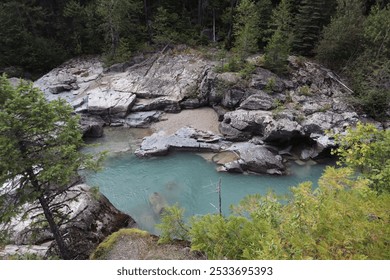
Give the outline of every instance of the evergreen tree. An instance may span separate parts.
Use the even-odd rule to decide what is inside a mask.
[[[72,257],[58,223],[65,217],[55,216],[55,209],[60,209],[59,204],[63,206],[59,201],[53,210],[50,204],[56,196],[64,192],[77,175],[77,170],[89,162],[89,158],[78,150],[83,144],[82,136],[77,118],[72,115],[72,108],[60,99],[48,103],[40,91],[29,84],[22,83],[14,89],[3,75],[0,79],[0,137],[0,215],[2,222],[7,222],[14,215],[18,213],[26,202],[38,202],[44,214],[45,219],[56,242],[60,255],[64,260]]]
[[[381,119],[385,119],[389,117],[390,101],[390,87],[389,83],[390,77],[390,4],[382,9],[378,6],[373,8],[363,25],[364,26],[363,45],[364,50],[349,67],[350,79],[357,98],[357,104],[363,108],[368,113],[372,116]]]
[[[311,56],[314,54],[313,50],[319,39],[322,31],[323,27],[329,23],[331,15],[332,15],[335,2],[334,0],[302,0],[297,14],[295,18],[294,31],[293,50],[297,53],[302,55]]]
[[[354,60],[361,53],[363,38],[363,24],[364,20],[363,11],[363,3],[359,0],[338,0],[336,15],[332,19],[329,25],[324,28],[323,37],[320,41],[316,49],[318,59],[326,65],[336,70],[341,70],[350,61]]]
[[[55,40],[55,36],[47,36],[47,30],[50,30],[50,24],[48,14],[41,6],[37,5],[36,1],[17,1],[5,0],[0,3],[0,67],[20,67],[25,70],[33,72],[44,72],[62,62],[67,54],[63,47]],[[15,73],[22,75],[24,73]]]
[[[270,69],[279,74],[286,73],[287,69],[288,61],[288,57],[290,52],[290,48],[289,39],[281,29],[277,29],[273,35],[265,48],[264,60],[265,60],[264,66]]]
[[[236,14],[234,20],[234,34],[235,38],[234,47],[234,51],[236,52],[240,59],[244,59],[244,58],[258,50],[259,32],[259,16],[256,9],[255,3],[251,0],[241,0],[236,10]]]
[[[143,7],[142,2],[135,0],[127,1],[129,0],[98,0],[97,5],[97,14],[102,17],[102,27],[105,33],[105,37],[107,45],[107,49],[106,53],[108,61],[111,63],[125,60],[129,58],[131,54],[131,51],[135,50],[140,44],[145,41],[145,26],[142,25],[141,20],[141,16],[143,12]]]
[[[272,17],[271,26],[271,30],[275,28],[277,30],[273,30],[273,34],[270,40],[265,48],[265,67],[266,67],[280,74],[286,73],[288,63],[287,59],[290,52],[292,39],[291,35],[292,27],[291,4],[290,0],[282,0],[278,6],[274,11]]]
[[[272,11],[273,9],[271,0],[259,0],[256,4],[257,14],[258,12],[259,18],[258,26],[259,38],[259,44],[260,48],[264,48],[266,44],[270,38],[270,32],[269,27],[272,15]]]

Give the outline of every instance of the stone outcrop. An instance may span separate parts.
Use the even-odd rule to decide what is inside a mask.
[[[105,69],[99,58],[92,57],[73,59],[53,70],[35,82],[35,86],[41,89],[49,101],[60,97],[66,100],[74,107],[75,113],[101,116],[107,125],[127,125],[131,127],[143,127],[152,121],[160,119],[150,115],[149,111],[179,112],[183,108],[195,108],[207,105],[207,101],[198,99],[199,85],[207,74],[213,67],[214,63],[201,58],[194,52],[188,52],[184,49],[174,54],[171,48],[147,57],[141,56],[126,63],[115,65]],[[136,121],[132,120],[135,112],[137,112]],[[140,120],[144,115],[146,119]]]
[[[234,141],[248,140],[254,137],[259,137],[264,142],[278,146],[284,146],[300,144],[306,144],[305,149],[297,153],[301,159],[313,158],[319,155],[322,151],[334,146],[334,141],[326,136],[327,132],[337,134],[344,133],[348,126],[352,126],[358,122],[359,116],[348,104],[347,100],[351,93],[350,89],[331,71],[315,63],[299,61],[294,57],[290,57],[290,66],[292,71],[288,79],[278,77],[266,70],[259,68],[251,75],[248,86],[241,90],[250,96],[235,105],[233,110],[224,114],[220,127],[221,133],[228,139]]]
[[[222,147],[222,143],[218,142],[221,138],[211,133],[198,130],[191,127],[183,127],[174,134],[172,135],[166,135],[163,131],[155,133],[148,137],[144,138],[140,148],[135,151],[135,153],[138,157],[161,155],[165,155],[169,153],[169,151],[176,150],[202,152],[218,152]]]
[[[265,146],[261,144],[248,142],[236,143],[225,141],[219,136],[211,133],[198,130],[191,127],[185,127],[180,129],[174,135],[167,135],[163,132],[159,132],[144,138],[139,149],[135,150],[135,154],[140,157],[165,155],[174,150],[202,152],[212,152],[224,154],[227,152],[233,153],[236,157],[229,156],[229,157],[224,156],[224,160],[213,161],[223,166],[218,168],[219,171],[236,172],[248,172],[274,174],[280,175],[284,173],[285,169],[281,156],[272,152]]]
[[[91,253],[102,240],[107,236],[118,229],[132,225],[135,223],[132,218],[116,209],[102,194],[91,191],[89,186],[82,184],[73,187],[63,194],[56,198],[59,201],[69,200],[66,208],[62,210],[69,213],[69,217],[70,222],[61,226],[61,230],[69,247],[72,254],[75,259],[87,259]],[[10,244],[0,251],[0,256],[29,253],[30,254],[37,254],[43,257],[56,256],[56,249],[53,242],[54,238],[48,229],[44,226],[36,225],[32,227],[36,220],[42,213],[39,206],[31,203],[23,207],[25,213],[28,213],[28,217],[17,216],[7,225],[0,225],[0,228],[7,231],[10,235]]]
[[[233,151],[239,155],[239,159],[235,161],[223,164],[227,171],[237,172],[237,165],[239,165],[242,170],[257,173],[261,173],[282,175],[285,171],[285,167],[282,162],[282,158],[280,155],[276,155],[269,150],[263,145],[258,145],[248,142],[244,142],[240,143],[236,143],[230,146],[227,150],[229,151]]]
[[[136,127],[145,127],[161,118],[162,112],[171,112],[176,113],[183,109],[211,106],[217,111],[220,124],[220,131],[225,139],[231,141],[246,141],[255,137],[268,144],[277,146],[281,149],[297,144],[306,150],[297,152],[299,158],[315,157],[335,144],[331,138],[325,139],[327,130],[336,134],[343,133],[347,126],[354,125],[360,118],[347,101],[352,91],[331,71],[315,63],[294,57],[289,58],[290,73],[284,77],[280,77],[268,70],[258,67],[244,79],[237,73],[215,73],[214,68],[219,62],[207,60],[195,51],[181,47],[176,49],[167,49],[149,56],[140,56],[127,63],[118,64],[104,70],[101,62],[96,58],[78,59],[72,60],[39,79],[35,84],[43,90],[49,99],[61,97],[69,101],[75,109],[76,113],[100,116],[105,125]],[[94,122],[90,126],[87,121],[82,126],[85,134],[100,136],[101,122]],[[173,145],[155,140],[156,149],[163,154]],[[171,142],[179,141],[176,136],[172,136]],[[254,62],[258,59],[254,57],[250,60]],[[194,148],[187,142],[189,149]]]

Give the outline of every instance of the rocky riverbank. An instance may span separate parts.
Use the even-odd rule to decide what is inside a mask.
[[[135,128],[151,127],[155,134],[146,136],[135,153],[139,156],[164,155],[173,150],[188,150],[196,152],[215,152],[213,160],[219,164],[219,171],[264,173],[281,175],[286,172],[285,161],[292,159],[308,161],[327,155],[335,143],[331,135],[344,133],[348,127],[353,126],[360,120],[366,121],[348,103],[352,90],[334,73],[318,64],[295,57],[289,57],[289,74],[283,78],[260,66],[261,56],[255,56],[250,59],[255,71],[244,77],[238,73],[219,73],[214,69],[223,62],[208,59],[197,51],[181,46],[148,56],[139,56],[126,63],[105,68],[99,58],[93,57],[73,59],[53,70],[35,82],[35,86],[41,89],[49,100],[62,97],[73,106],[75,112],[81,116],[80,126],[85,137],[100,137],[104,134],[103,126]],[[79,186],[83,201],[69,207],[76,210],[86,204],[87,215],[82,215],[72,226],[78,230],[69,233],[81,251],[79,258],[85,258],[109,233],[134,222],[131,218],[118,211],[104,198],[93,200],[87,186]],[[16,219],[13,228],[13,245],[6,247],[2,254],[26,252],[44,254],[50,251],[52,240],[48,231],[39,232],[34,241],[25,238],[24,229],[30,226]],[[27,250],[26,244],[35,244]]]
[[[238,73],[216,73],[215,66],[222,62],[207,59],[195,50],[181,46],[145,57],[137,57],[125,64],[121,64],[105,69],[98,58],[74,59],[55,69],[34,83],[44,91],[48,99],[57,98],[65,98],[82,117],[81,123],[85,136],[99,137],[103,134],[102,126],[148,127],[152,122],[157,134],[146,139],[137,155],[151,155],[150,142],[154,139],[170,138],[170,142],[182,127],[191,126],[219,137],[226,144],[211,150],[215,152],[223,151],[231,147],[233,142],[250,142],[244,149],[260,151],[279,157],[294,157],[301,160],[315,159],[328,151],[335,145],[331,135],[344,133],[347,127],[355,125],[362,118],[348,103],[352,90],[334,73],[318,64],[295,57],[289,57],[289,75],[281,77],[259,66],[260,56],[254,56],[249,60],[255,65],[253,73],[244,78]],[[275,168],[248,169],[256,172],[283,174],[283,168],[278,162]],[[203,107],[213,108],[217,114],[212,115],[204,109],[188,114],[186,110]],[[237,170],[237,162],[224,170]],[[184,114],[173,117],[172,113],[180,113],[183,109]],[[208,126],[196,127],[196,123],[208,124]],[[260,161],[265,160],[263,156],[254,156]],[[245,170],[246,164],[241,164],[241,169]],[[149,145],[148,151],[141,150]],[[194,143],[187,148],[194,148]],[[210,150],[209,145],[204,150]],[[161,150],[155,149],[161,154]]]

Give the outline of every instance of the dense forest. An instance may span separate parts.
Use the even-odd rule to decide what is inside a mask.
[[[286,57],[291,54],[314,58],[348,79],[356,95],[356,104],[375,117],[384,117],[389,98],[390,56],[390,6],[388,0],[240,0],[156,0],[3,0],[0,7],[0,72],[6,72],[10,76],[22,76],[26,78],[35,78],[71,57],[90,54],[103,54],[107,64],[126,61],[136,53],[154,51],[160,49],[167,44],[186,44],[192,46],[212,45],[235,55],[234,67],[248,55],[257,52],[265,52],[265,66],[281,74],[286,71]]]

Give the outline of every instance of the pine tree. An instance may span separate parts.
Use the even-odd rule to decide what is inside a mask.
[[[299,8],[298,13],[295,18],[294,31],[293,50],[297,53],[302,55],[311,56],[314,54],[313,50],[319,39],[324,26],[329,23],[331,15],[333,11],[332,7],[334,7],[334,0],[302,0]]]
[[[336,70],[341,70],[347,63],[349,61],[356,59],[357,55],[361,53],[363,37],[363,23],[365,19],[363,15],[363,3],[359,0],[338,0],[336,15],[332,19],[329,25],[324,28],[323,37],[318,44],[316,49],[317,57],[324,64]]]
[[[270,33],[269,27],[272,15],[272,9],[273,9],[271,0],[261,0],[256,3],[257,14],[258,12],[259,18],[258,26],[259,38],[259,47],[263,49],[270,38],[271,34]]]
[[[0,131],[0,215],[2,222],[6,222],[14,215],[18,213],[26,202],[37,202],[40,206],[50,230],[56,242],[60,255],[64,260],[72,257],[58,223],[64,217],[55,215],[56,211],[49,205],[55,197],[67,190],[72,181],[77,175],[77,170],[89,162],[89,157],[78,150],[83,144],[82,137],[77,118],[72,115],[72,108],[62,100],[48,102],[40,91],[29,84],[21,83],[17,88],[13,88],[5,77],[1,76],[0,81]],[[57,203],[55,210],[61,208]]]
[[[282,0],[278,6],[274,11],[272,17],[271,25],[270,26],[273,34],[270,40],[265,48],[265,67],[266,67],[276,72],[281,74],[286,72],[288,63],[287,59],[290,52],[292,39],[291,35],[292,27],[292,21],[291,10],[292,8],[290,0]]]
[[[241,0],[236,10],[236,14],[234,20],[234,33],[235,39],[234,46],[234,50],[238,55],[240,59],[244,59],[244,58],[258,50],[259,32],[259,16],[256,9],[255,3],[251,0]]]

